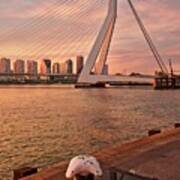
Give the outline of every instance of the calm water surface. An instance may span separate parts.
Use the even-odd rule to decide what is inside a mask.
[[[122,143],[136,139],[146,135],[147,129],[160,127],[164,128],[170,126],[175,122],[180,121],[180,91],[154,91],[150,89],[139,89],[135,88],[131,89],[116,88],[112,89],[79,89],[56,87],[23,87],[19,88],[13,86],[0,88],[0,179],[4,180],[8,179],[12,179],[12,169],[24,166],[35,166],[43,168],[55,163],[71,157],[76,154],[93,152],[117,143]]]

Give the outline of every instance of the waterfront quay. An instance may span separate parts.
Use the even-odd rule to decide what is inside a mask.
[[[179,169],[180,165],[180,131],[179,127],[174,129],[164,130],[163,131],[157,130],[149,131],[149,136],[139,140],[125,144],[121,145],[117,145],[113,147],[96,152],[93,153],[93,156],[97,157],[103,169],[103,177],[97,179],[107,180],[111,179],[115,180],[122,176],[122,179],[135,179],[139,180],[144,179],[149,180],[153,179],[164,180],[180,180],[180,173]],[[21,179],[24,180],[52,180],[65,179],[65,172],[68,165],[68,160],[67,162],[63,162],[54,166],[41,171],[33,176],[31,176]]]
[[[53,84],[57,83],[66,84],[75,84],[77,82],[78,76],[79,75],[73,74],[37,74],[35,75],[26,73],[20,74],[21,73],[17,74],[8,74],[10,75],[4,74],[0,74],[0,84],[4,85],[13,84]]]

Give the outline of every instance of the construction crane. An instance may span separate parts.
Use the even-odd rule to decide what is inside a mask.
[[[143,23],[140,18],[140,17],[137,12],[131,0],[127,0],[133,13],[138,24],[148,44],[155,58],[155,59],[163,74],[163,75],[167,75],[168,77],[169,73],[168,70],[162,58],[154,44],[152,39],[148,33]]]
[[[169,67],[171,75],[172,77],[174,75],[173,64],[172,66],[172,61],[173,60],[169,59]]]

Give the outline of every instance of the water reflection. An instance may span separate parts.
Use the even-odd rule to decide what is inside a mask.
[[[135,139],[144,136],[149,128],[160,127],[166,127],[174,123],[179,121],[180,113],[180,96],[179,91],[154,91],[150,89],[89,89],[80,89],[52,87],[48,88],[42,87],[32,87],[16,88],[12,86],[11,88],[8,87],[0,88],[0,163],[0,179],[10,179],[11,175],[11,170],[20,166],[31,165],[39,167],[44,167],[81,153],[88,153],[117,143],[121,143]]]

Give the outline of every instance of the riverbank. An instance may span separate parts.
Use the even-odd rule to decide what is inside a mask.
[[[113,171],[117,173],[124,172],[133,172],[133,174],[138,174],[136,175],[149,178],[156,178],[159,180],[170,180],[168,179],[179,180],[180,178],[179,170],[180,164],[180,128],[175,128],[177,129],[166,130],[159,134],[144,138],[133,142],[109,148],[92,154],[100,161],[104,171],[104,177],[101,179],[108,179],[108,173]],[[22,179],[24,180],[54,180],[61,179],[61,180],[65,179],[64,175],[68,164],[68,162],[63,162],[47,169],[43,170],[37,174],[33,176]]]

